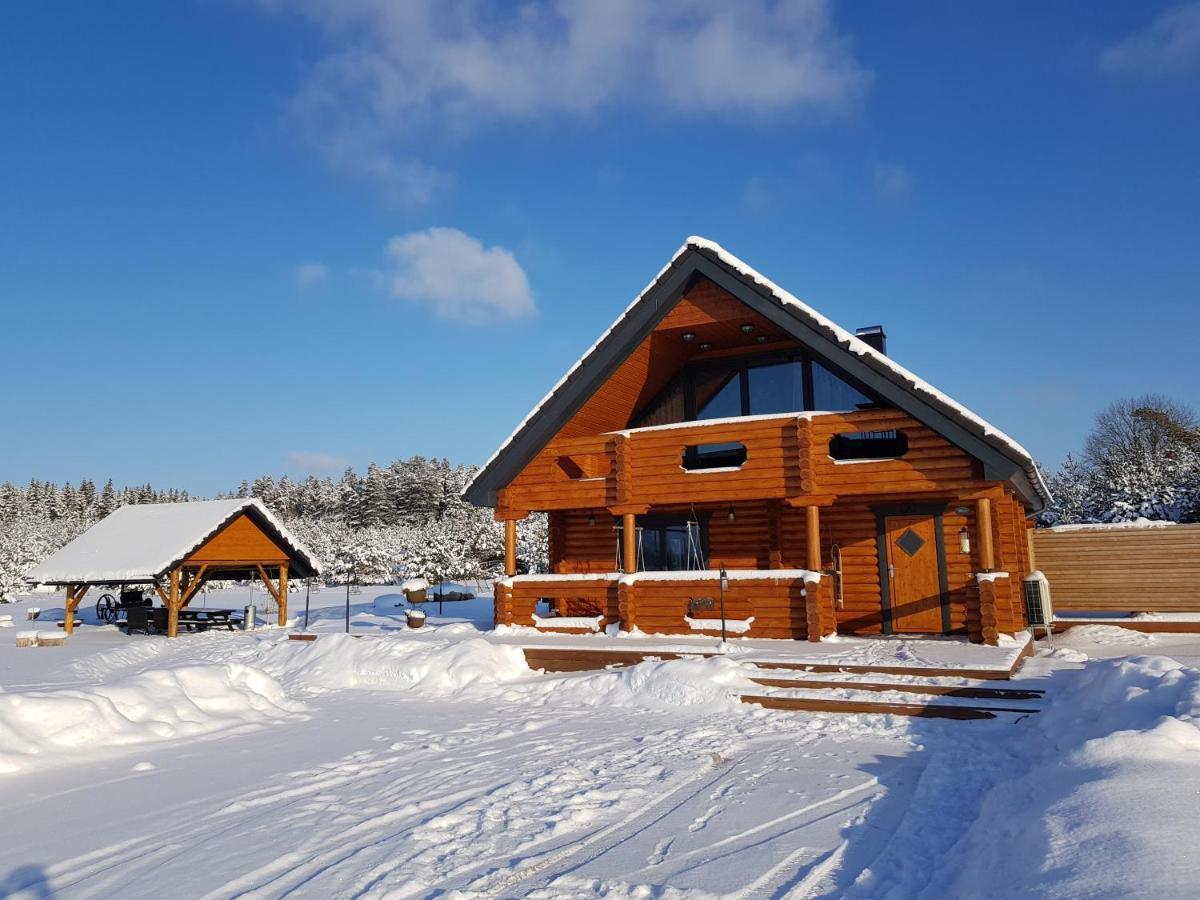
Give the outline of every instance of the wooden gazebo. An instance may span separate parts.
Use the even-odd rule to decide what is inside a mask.
[[[127,505],[115,511],[25,575],[30,583],[63,586],[66,590],[64,631],[72,633],[75,611],[91,586],[152,585],[167,610],[167,635],[177,636],[179,615],[208,579],[260,579],[277,604],[279,625],[286,624],[289,577],[308,578],[321,573],[321,563],[255,498],[176,503]]]

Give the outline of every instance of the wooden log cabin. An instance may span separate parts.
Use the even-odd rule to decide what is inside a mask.
[[[830,634],[960,634],[988,644],[1025,627],[1020,581],[1030,570],[1027,528],[1050,498],[1031,456],[1019,444],[887,357],[882,328],[847,332],[711,241],[691,237],[656,278],[514,432],[466,489],[469,501],[492,508],[505,526],[505,575],[495,587],[495,622],[569,631],[596,631],[609,626],[651,633],[716,633],[721,597],[732,632],[750,636],[817,640]],[[522,521],[535,510],[549,517],[549,574],[517,575],[516,537]]]

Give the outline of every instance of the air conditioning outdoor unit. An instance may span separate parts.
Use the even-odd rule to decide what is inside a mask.
[[[1054,618],[1048,579],[1041,571],[1033,571],[1023,581],[1023,591],[1026,620],[1031,633],[1039,626],[1044,628],[1048,637],[1051,633]]]

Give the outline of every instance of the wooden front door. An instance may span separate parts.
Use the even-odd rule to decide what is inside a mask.
[[[938,534],[934,516],[889,516],[885,520],[886,550],[892,629],[902,633],[943,631],[942,590],[937,542]]]

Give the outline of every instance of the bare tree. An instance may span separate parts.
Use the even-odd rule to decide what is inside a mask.
[[[1177,447],[1200,448],[1200,418],[1190,406],[1172,400],[1160,394],[1148,394],[1114,402],[1098,414],[1085,444],[1084,458],[1088,464],[1102,470],[1123,460],[1151,458]]]

